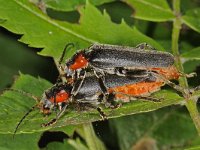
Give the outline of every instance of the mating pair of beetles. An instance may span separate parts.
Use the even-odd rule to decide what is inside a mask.
[[[63,82],[59,81],[53,86],[44,92],[43,96],[41,99],[31,96],[32,98],[36,100],[37,104],[30,109],[23,117],[18,124],[15,130],[15,133],[23,120],[32,110],[39,107],[45,115],[51,114],[52,110],[59,109],[59,111],[56,117],[47,123],[42,124],[42,126],[48,126],[54,124],[62,115],[66,110],[68,106],[74,104],[81,107],[85,106],[97,109],[101,117],[105,120],[106,116],[99,106],[101,104],[105,104],[106,107],[117,108],[121,105],[114,103],[118,100],[121,100],[125,102],[130,100],[130,98],[139,98],[156,101],[160,100],[149,96],[153,92],[157,91],[166,83],[176,88],[176,85],[168,80],[178,79],[181,75],[175,67],[174,64],[174,58],[172,54],[165,52],[158,51],[146,44],[141,44],[135,47],[130,47],[102,44],[92,44],[89,48],[79,51],[63,65],[61,63],[64,57],[66,50],[74,44],[67,44],[59,61],[59,67],[61,71],[60,77],[66,78],[68,82]],[[20,92],[19,90],[9,89],[18,92]],[[21,91],[22,94],[26,92]],[[31,94],[25,94],[29,96]]]

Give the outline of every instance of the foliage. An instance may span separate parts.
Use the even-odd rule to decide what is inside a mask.
[[[39,48],[43,49],[38,54],[44,56],[52,57],[56,64],[64,48],[67,43],[75,43],[75,48],[71,51],[67,52],[66,59],[70,57],[76,51],[87,47],[93,43],[103,43],[120,45],[135,46],[140,43],[146,42],[159,50],[166,51],[172,43],[172,51],[174,55],[179,55],[176,47],[182,22],[185,28],[182,29],[181,34],[183,41],[180,42],[180,56],[176,63],[178,69],[182,72],[182,64],[187,67],[186,70],[193,71],[200,61],[200,52],[198,44],[200,28],[199,24],[200,20],[200,8],[194,8],[195,4],[185,6],[182,2],[174,0],[171,5],[165,0],[126,0],[122,2],[112,0],[90,1],[81,0],[77,1],[69,0],[45,0],[41,1],[33,0],[0,0],[0,26],[16,34],[21,35],[19,41],[26,44],[30,47]],[[151,96],[164,99],[159,103],[150,102],[139,100],[124,104],[121,108],[114,110],[104,108],[105,112],[108,116],[109,120],[109,124],[111,135],[115,135],[120,145],[112,145],[113,139],[108,143],[105,138],[102,139],[107,147],[112,147],[123,149],[129,149],[134,145],[142,142],[146,137],[156,141],[153,145],[161,149],[165,147],[185,148],[192,149],[192,146],[197,147],[200,143],[195,127],[200,131],[198,124],[200,121],[193,119],[198,115],[195,102],[200,95],[200,91],[198,89],[188,100],[184,95],[166,87]],[[14,129],[21,118],[36,102],[31,98],[15,92],[6,91],[0,97],[1,109],[0,116],[1,120],[0,129],[0,139],[0,149],[11,149],[16,148],[21,149],[25,148],[34,149],[38,147],[36,143],[39,139],[42,131],[49,130],[60,130],[71,136],[75,130],[81,136],[75,139],[70,138],[65,139],[63,143],[53,142],[47,145],[48,149],[62,149],[67,146],[70,149],[93,149],[95,146],[100,149],[105,149],[105,146],[95,136],[91,127],[88,123],[101,120],[96,110],[91,110],[80,112],[72,108],[68,109],[64,116],[59,120],[57,124],[51,127],[45,128],[40,127],[41,123],[47,122],[56,116],[54,114],[44,118],[38,109],[31,112],[21,125],[13,142],[10,143]],[[45,79],[51,79],[48,70],[51,67],[45,65],[47,61],[42,58],[31,53],[19,50],[27,47],[19,48],[11,39],[0,33],[2,62],[9,60],[9,63],[1,63],[1,71],[5,70],[1,75],[1,79],[3,84],[1,88],[11,83],[11,76],[15,74],[19,67],[18,65],[13,66],[11,70],[10,66],[16,63],[27,64],[22,67],[20,75],[15,81],[11,88],[23,90],[41,98],[44,91],[53,85]],[[55,12],[67,13],[66,20],[58,20],[60,13],[56,14],[58,18],[51,18],[50,11]],[[67,17],[73,18],[78,11],[80,15],[79,21],[74,23],[68,22]],[[188,80],[189,85],[198,86],[198,77]],[[194,123],[194,125],[183,107],[178,108],[183,105],[186,106]],[[182,86],[187,86],[187,80],[184,78],[179,81]],[[118,18],[119,11],[125,12],[124,18]],[[132,12],[132,17],[129,17],[128,11],[123,11],[129,8]],[[28,73],[35,76],[39,75],[45,78],[35,77],[23,73]],[[14,43],[12,47],[6,48],[9,43]],[[109,137],[108,133],[98,131],[99,132]],[[112,20],[121,20],[121,22],[115,22]],[[46,75],[38,73],[45,71]],[[29,61],[36,63],[33,66]],[[10,49],[10,54],[5,52]],[[191,2],[187,0],[188,4],[196,2]],[[180,13],[179,7],[183,8]],[[42,65],[44,68],[38,70]],[[173,28],[169,25],[173,23]],[[54,73],[57,69],[52,69]],[[108,13],[110,8],[112,12]],[[172,29],[172,35],[169,33]],[[86,124],[81,127],[80,124]],[[81,140],[84,139],[85,143]]]

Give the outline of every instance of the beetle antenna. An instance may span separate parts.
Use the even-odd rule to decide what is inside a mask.
[[[72,43],[68,43],[65,47],[60,58],[58,62],[60,67],[61,65],[61,64],[65,55],[67,48],[71,46],[74,47],[74,44]]]
[[[35,105],[30,109],[29,110],[21,119],[17,125],[13,133],[13,139],[18,129],[22,122],[30,113],[32,111],[39,105],[37,104]]]
[[[33,111],[37,106],[38,108],[39,101],[40,103],[40,98],[39,98],[35,96],[30,93],[17,89],[8,88],[8,89],[3,90],[5,91],[9,91],[16,92],[31,98],[35,100],[37,104],[35,105],[30,109],[29,110],[21,119],[17,125],[13,133],[13,139],[19,127],[24,119],[28,116],[31,111]]]

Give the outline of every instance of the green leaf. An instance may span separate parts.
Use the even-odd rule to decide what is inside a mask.
[[[4,120],[1,120],[0,127],[0,133],[13,133],[17,124],[22,117],[32,106],[36,104],[35,100],[33,100],[33,99],[15,92],[5,92],[5,93],[1,95],[1,98],[0,103],[1,103],[0,107],[2,110],[0,113],[0,118],[4,118]],[[16,84],[12,88],[24,90],[23,91],[31,93],[36,96],[41,96],[44,90],[51,86],[52,85],[48,82],[44,80],[39,78],[39,79],[34,78],[28,75],[24,75],[22,74],[21,73],[20,78],[17,79]],[[33,114],[37,115],[39,111],[34,111],[30,114]],[[30,128],[33,126],[37,125],[33,123],[30,122]],[[41,117],[43,116],[38,115]]]
[[[40,126],[42,123],[46,123],[57,115],[53,113],[48,117],[44,117],[40,112],[40,110],[36,109],[29,114],[23,122],[19,128],[18,132],[24,133],[28,133],[46,130],[52,128],[85,123],[96,121],[101,119],[101,118],[96,110],[90,110],[81,112],[77,112],[74,108],[69,108],[60,120],[56,124],[51,127],[43,128]],[[0,118],[5,118],[1,120],[0,127],[0,133],[10,133],[12,134],[16,126],[19,121],[30,108],[37,103],[33,99],[19,93],[7,91],[2,94],[0,98],[0,107],[1,111],[0,114]],[[157,109],[182,102],[183,98],[177,94],[171,91],[162,90],[152,95],[154,97],[162,99],[162,102],[157,103],[153,102],[141,101],[142,100],[133,101],[129,103],[124,103],[123,106],[118,109],[110,110],[112,109],[103,109],[108,117],[109,118],[113,118],[133,114],[152,111]],[[41,78],[37,79],[30,76],[21,74],[14,84],[13,88],[22,90],[26,92],[32,93],[33,95],[42,97],[42,93],[52,85]]]
[[[102,13],[105,9],[106,11],[109,15],[110,16],[112,21],[118,24],[120,24],[122,19],[130,26],[131,26],[135,25],[136,28],[135,20],[134,18],[130,17],[132,13],[132,9],[125,3],[121,1],[114,1],[116,2],[108,3],[104,4],[98,7],[101,11]],[[139,28],[138,29],[141,31]]]
[[[36,133],[32,134],[24,134],[16,135],[14,139],[11,134],[0,134],[0,149],[3,150],[17,150],[19,149],[23,150],[27,149],[31,150],[35,150],[39,149],[37,144],[38,142],[39,136],[40,138],[40,133]]]
[[[119,145],[121,150],[131,149],[132,146],[141,143],[142,147],[142,140],[144,145],[152,147],[157,147],[157,149],[162,149],[164,146],[166,149],[170,149],[176,144],[177,148],[184,149],[183,147],[189,146],[194,139],[200,139],[197,134],[194,124],[191,120],[190,116],[181,109],[178,110],[174,107],[168,107],[163,109],[162,109],[146,114],[141,114],[129,116],[113,119],[109,121],[110,126],[117,137]]]
[[[193,49],[190,47],[188,47],[187,50],[184,50],[184,53],[181,54],[181,58],[183,59],[184,65],[183,63],[184,68],[184,72],[186,73],[190,73],[194,71],[199,71],[197,70],[196,70],[200,63],[200,47],[193,48]]]
[[[27,149],[31,150],[35,150],[39,149],[39,147],[38,143],[42,134],[40,133],[36,133],[28,134],[25,133],[21,134],[17,134],[13,139],[13,135],[9,134],[0,134],[0,149],[3,150],[19,149],[23,150]],[[42,138],[44,139],[41,140],[43,140],[42,144],[45,144],[44,140],[48,141],[51,143],[47,144],[47,147],[45,147],[49,150],[53,149],[62,150],[67,148],[67,150],[74,150],[76,149],[71,146],[74,146],[70,143],[74,142],[77,142],[78,145],[81,142],[77,140],[76,141],[69,139],[70,142],[69,143],[67,138],[63,138],[63,142],[59,141],[56,141],[52,142],[51,140]],[[58,139],[58,134],[48,134],[51,136],[57,137]],[[54,133],[53,131],[52,133]],[[69,136],[71,136],[70,134]]]
[[[44,1],[40,2],[48,8],[50,8],[60,11],[71,11],[75,10],[79,7],[83,5],[85,5],[86,1],[87,0],[61,0],[57,1],[55,0],[42,0]],[[90,0],[90,3],[94,5],[99,5],[110,2],[111,2],[116,0]],[[39,0],[35,0],[37,1]]]
[[[135,46],[140,43],[145,42],[160,50],[164,49],[160,45],[150,38],[146,36],[139,32],[136,28],[132,28],[127,25],[123,20],[121,24],[116,24],[111,22],[110,18],[105,11],[102,15],[95,7],[88,3],[86,5],[85,9],[83,8],[80,10],[81,16],[79,24],[72,24],[67,22],[57,21],[50,18],[44,14],[36,7],[27,0],[12,0],[8,1],[0,0],[0,18],[7,21],[4,22],[0,25],[15,33],[20,34],[24,34],[20,40],[21,41],[28,44],[32,47],[45,48],[39,53],[46,56],[51,56],[58,59],[67,43],[74,43],[77,49],[80,48],[85,48],[92,43],[103,43],[123,45]]]
[[[196,70],[200,63],[200,60],[186,60],[186,63],[185,61],[183,65],[184,69],[185,74],[186,73],[190,73],[196,71]]]
[[[133,15],[136,18],[151,21],[159,22],[166,21],[174,19],[175,16],[174,16],[172,11],[169,6],[166,0],[125,0],[125,2],[129,4],[135,11]]]
[[[195,48],[182,54],[181,57],[182,57],[186,59],[193,60],[200,60],[200,47],[196,47],[198,48]]]
[[[184,16],[182,18],[183,23],[184,23],[192,29],[198,32],[200,32],[200,18],[199,20],[200,16],[200,8],[196,8],[194,9],[188,10]]]

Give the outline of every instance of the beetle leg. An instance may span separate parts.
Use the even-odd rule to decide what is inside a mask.
[[[115,93],[111,92],[113,93],[109,93],[108,97],[107,102],[108,107],[112,109],[116,109],[122,106],[122,104],[120,103],[116,103],[116,101],[114,101],[115,97]]]
[[[200,90],[200,85],[196,87],[195,86],[194,91],[196,91]]]
[[[157,77],[159,79],[163,80],[165,83],[166,84],[173,88],[179,92],[180,92],[184,95],[188,95],[189,92],[190,94],[189,89],[187,89],[178,85],[177,85],[166,78],[162,75],[155,73],[152,72],[156,78]]]
[[[141,99],[154,102],[161,102],[161,99],[163,98],[156,98],[148,96],[133,96],[137,99]]]
[[[81,77],[76,80],[75,81],[74,85],[73,86],[73,90],[72,88],[71,94],[75,96],[75,94],[76,96],[79,91],[83,83],[87,72],[84,70],[82,70],[83,72],[82,71],[83,75]]]
[[[108,107],[112,109],[116,109],[120,107],[121,105],[121,103],[115,103],[117,102],[113,100],[115,100],[115,95],[112,91],[111,93],[107,93],[109,94],[105,96],[104,94],[100,95],[98,99],[99,102],[102,102],[103,101],[105,105],[105,107]]]
[[[180,72],[179,70],[180,75],[186,77],[187,78],[191,78],[197,76],[197,74],[198,73],[194,72],[187,74],[183,72]]]
[[[135,47],[137,48],[147,50],[157,50],[155,48],[151,46],[146,43],[142,43],[140,44],[139,44]]]
[[[86,106],[89,106],[87,107],[93,108],[97,110],[99,114],[102,119],[103,120],[107,120],[107,116],[104,112],[101,107],[97,107],[96,105],[90,104]]]
[[[104,95],[99,95],[97,99],[93,101],[92,99],[91,101],[89,97],[87,100],[74,101],[74,104],[79,107],[79,111],[80,109],[83,110],[83,108],[87,107],[89,108],[96,109],[99,113],[102,119],[102,120],[106,120],[107,118],[106,114],[103,112],[102,108],[98,106],[99,102],[103,101],[102,100],[102,96]]]
[[[109,102],[107,101],[109,97],[109,95],[108,88],[104,85],[106,85],[105,82],[104,75],[100,74],[102,73],[96,72],[94,69],[94,73],[98,79],[99,85],[103,94],[103,102],[106,104]]]
[[[47,123],[44,123],[40,125],[43,127],[45,127],[55,124],[58,120],[63,114],[65,112],[68,105],[69,104],[65,104],[62,108],[60,112],[57,114],[56,118],[53,119]]]
[[[139,96],[141,95],[136,96],[123,93],[119,92],[114,92],[112,93],[123,95],[128,97],[129,99],[129,101],[133,98],[146,100],[147,101],[157,102],[161,102],[162,98],[157,98],[149,96]]]
[[[96,108],[102,118],[102,120],[107,120],[107,116],[106,115],[101,108],[102,107],[98,107]]]

